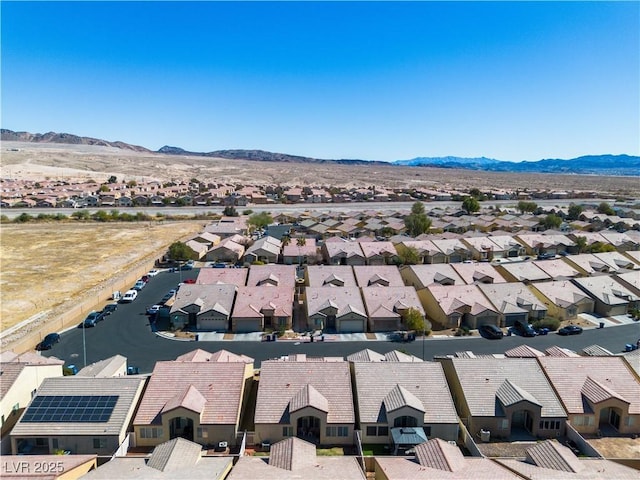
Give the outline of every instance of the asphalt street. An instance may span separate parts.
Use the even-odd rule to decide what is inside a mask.
[[[434,357],[462,351],[472,351],[476,354],[502,353],[520,344],[525,344],[542,351],[551,346],[556,345],[578,351],[587,346],[597,344],[615,353],[622,352],[626,343],[635,343],[640,337],[640,323],[599,329],[587,329],[580,335],[563,337],[553,333],[532,338],[512,336],[497,340],[488,340],[478,336],[470,337],[430,338],[409,343],[378,341],[361,341],[357,342],[333,341],[308,343],[291,341],[261,342],[227,341],[207,342],[182,341],[163,338],[153,333],[145,312],[147,306],[157,303],[167,291],[177,286],[181,279],[197,277],[198,269],[177,273],[164,272],[152,278],[132,304],[120,304],[117,311],[108,316],[94,328],[74,328],[62,333],[60,342],[44,354],[65,360],[66,364],[75,364],[81,369],[84,365],[83,332],[87,364],[118,354],[128,357],[128,365],[138,366],[141,372],[151,372],[156,361],[174,359],[178,356],[197,348],[213,352],[223,349],[239,354],[245,354],[255,359],[255,366],[260,367],[260,361],[294,353],[304,353],[311,356],[334,356],[343,357],[366,348],[382,353],[397,349],[428,360]]]

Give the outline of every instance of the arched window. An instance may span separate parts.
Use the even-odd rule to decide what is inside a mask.
[[[416,418],[411,416],[403,416],[396,418],[394,422],[394,427],[417,427],[418,423]]]

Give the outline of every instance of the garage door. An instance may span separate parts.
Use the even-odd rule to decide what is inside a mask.
[[[345,320],[340,322],[339,331],[341,333],[359,333],[365,331],[364,326],[364,320]]]

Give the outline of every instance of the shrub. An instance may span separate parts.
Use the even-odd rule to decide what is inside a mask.
[[[542,319],[532,322],[532,326],[536,329],[547,328],[552,331],[557,331],[560,326],[560,320],[556,318],[552,317],[546,317]]]

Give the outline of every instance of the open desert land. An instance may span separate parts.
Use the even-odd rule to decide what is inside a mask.
[[[147,266],[163,254],[170,243],[202,230],[202,221],[156,222],[99,224],[88,223],[3,224],[1,231],[0,266],[0,315],[2,331],[35,316],[33,328],[50,319],[59,317],[75,305],[88,299],[95,299],[101,306],[111,292],[110,286],[115,284],[116,279],[138,265]],[[32,328],[25,328],[25,334]]]
[[[471,188],[488,189],[534,189],[539,188],[560,191],[594,191],[609,195],[636,197],[640,195],[640,183],[636,177],[606,177],[600,176],[498,173],[426,167],[405,167],[390,165],[346,165],[327,163],[298,163],[245,161],[193,156],[181,156],[130,151],[112,147],[84,145],[44,144],[4,141],[2,145],[2,178],[55,179],[91,179],[105,182],[112,174],[125,181],[145,179],[167,180],[196,178],[202,182],[292,186],[317,185],[363,188],[373,185],[388,188],[400,188],[451,189],[465,191]]]

